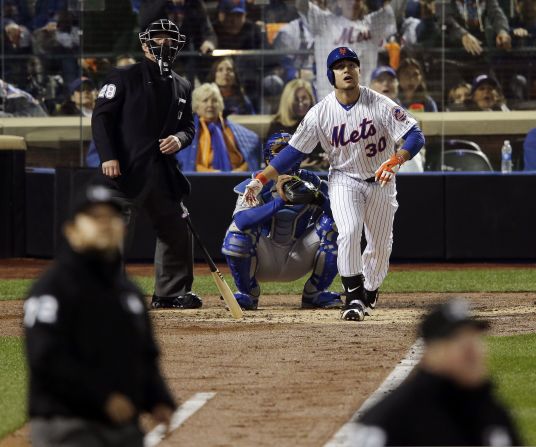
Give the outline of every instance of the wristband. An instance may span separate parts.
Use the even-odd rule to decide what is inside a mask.
[[[404,164],[406,160],[405,159],[402,155],[397,152],[397,153],[394,154],[394,156],[396,159],[399,165],[402,166],[403,162]],[[401,148],[405,150],[407,149]]]
[[[257,174],[255,178],[255,179],[259,180],[264,186],[267,182],[268,184],[269,179],[261,172],[262,173]]]

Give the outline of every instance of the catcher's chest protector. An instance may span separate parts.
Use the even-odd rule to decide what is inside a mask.
[[[270,237],[275,243],[283,245],[291,244],[296,239],[300,237],[306,227],[310,217],[310,213],[305,213],[307,206],[296,206],[284,208],[276,213],[271,220]]]

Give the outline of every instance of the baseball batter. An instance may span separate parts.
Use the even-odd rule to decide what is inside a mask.
[[[260,174],[248,184],[243,198],[247,204],[254,205],[264,184],[277,177],[278,172],[285,172],[320,142],[327,154],[330,162],[329,181],[329,194],[332,210],[338,233],[338,252],[337,265],[345,290],[346,304],[341,314],[343,319],[360,321],[376,307],[379,289],[387,273],[392,245],[392,232],[394,215],[398,206],[396,198],[395,174],[403,163],[414,156],[424,144],[424,137],[415,120],[407,115],[403,108],[388,98],[360,85],[360,61],[356,53],[348,47],[338,47],[331,51],[327,59],[327,77],[335,90],[313,107],[304,118],[289,143]],[[365,231],[367,245],[363,255],[360,249],[363,226]],[[395,144],[401,139],[405,140],[400,149],[396,151]]]
[[[332,91],[331,87],[319,69],[323,64],[331,50],[336,46],[352,46],[357,50],[363,63],[363,68],[360,79],[360,84],[368,86],[372,70],[377,66],[378,54],[382,42],[390,36],[396,33],[396,24],[394,12],[390,4],[386,1],[384,7],[366,15],[366,0],[339,0],[338,4],[341,14],[335,14],[328,10],[323,10],[308,0],[296,0],[296,6],[299,12],[306,16],[308,26],[314,37],[314,50],[317,69],[315,84],[318,100],[322,99]]]
[[[279,176],[276,184],[270,182],[265,185],[259,195],[258,205],[252,207],[245,204],[242,198],[249,180],[245,180],[235,187],[238,197],[231,224],[227,232],[223,243],[222,252],[225,256],[238,290],[234,295],[241,307],[246,310],[257,310],[260,293],[259,281],[294,281],[312,272],[305,284],[302,296],[302,308],[341,308],[343,304],[339,294],[327,290],[337,273],[337,236],[327,194],[328,185],[312,172],[299,169],[299,160],[286,175]],[[289,133],[276,133],[269,137],[264,149],[264,158],[267,164],[273,159],[275,154],[287,145],[291,137]],[[282,185],[295,179],[300,185],[307,181],[310,190],[315,190],[315,194],[294,202],[285,193]]]

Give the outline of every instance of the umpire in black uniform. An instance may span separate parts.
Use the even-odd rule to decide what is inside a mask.
[[[111,191],[101,186],[90,186],[84,192],[72,216],[62,229],[68,242],[49,270],[34,284],[24,305],[24,321],[30,378],[29,407],[32,443],[33,447],[74,447],[121,446],[143,447],[143,435],[138,426],[138,415],[149,411],[158,422],[168,423],[176,406],[159,370],[157,348],[141,291],[125,276],[121,268],[120,249],[123,243],[125,226],[119,205],[113,198]]]
[[[425,346],[422,360],[410,377],[388,396],[370,409],[361,417],[355,445],[371,447],[396,446],[514,446],[522,445],[519,436],[509,414],[494,395],[492,383],[487,376],[485,352],[480,332],[488,326],[487,322],[471,318],[468,312],[468,303],[462,300],[452,300],[435,308],[423,319],[420,330]]]
[[[191,143],[195,132],[191,104],[191,84],[171,70],[173,62],[185,42],[185,38],[174,23],[165,18],[151,23],[145,31],[139,34],[145,57],[142,62],[123,68],[113,69],[99,92],[92,118],[92,133],[101,162],[102,173],[108,186],[116,191],[116,196],[122,200],[129,229],[126,242],[127,248],[132,236],[136,210],[139,205],[146,211],[156,229],[157,241],[155,253],[155,290],[152,307],[199,308],[202,304],[201,299],[191,292],[193,280],[193,248],[191,234],[185,221],[181,218],[180,203],[182,198],[190,192],[190,184],[178,167],[174,154]]]

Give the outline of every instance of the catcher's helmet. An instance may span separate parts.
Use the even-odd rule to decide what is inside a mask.
[[[337,47],[330,52],[327,59],[327,77],[331,85],[335,85],[335,77],[332,68],[337,61],[346,59],[354,61],[360,67],[360,61],[355,51],[348,47]]]
[[[155,58],[160,68],[162,75],[164,72],[169,73],[173,62],[184,45],[186,41],[186,37],[180,33],[178,26],[168,19],[159,19],[149,24],[145,31],[139,33],[139,39],[142,44],[146,44],[150,52]],[[154,40],[156,35],[166,34],[170,40],[170,44],[157,44]]]
[[[263,157],[267,166],[272,160],[282,149],[288,145],[288,143],[292,136],[291,134],[284,132],[279,132],[271,135],[266,142],[263,151]],[[297,165],[292,167],[290,171],[293,172],[299,169],[300,162]]]

